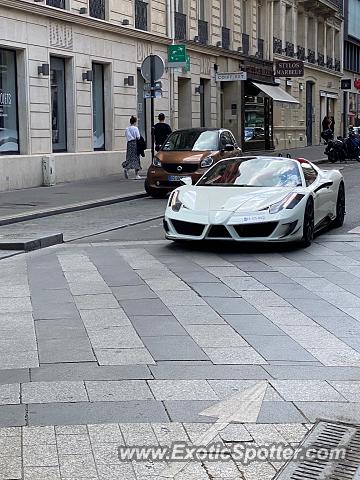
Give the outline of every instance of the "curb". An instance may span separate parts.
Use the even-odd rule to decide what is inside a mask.
[[[0,236],[0,250],[19,251],[28,252],[49,247],[55,245],[64,243],[63,234],[59,233],[60,234],[55,234],[33,239],[14,240],[2,241]]]
[[[0,217],[0,226],[1,226],[37,219],[47,217],[89,209],[138,199],[144,198],[148,196],[145,192],[137,192],[132,194],[93,200],[86,202],[77,203],[59,207],[34,211],[26,213],[22,213],[12,216]]]

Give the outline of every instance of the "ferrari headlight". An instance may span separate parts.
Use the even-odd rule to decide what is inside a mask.
[[[173,192],[170,197],[169,200],[168,206],[171,207],[174,212],[179,212],[180,208],[181,208],[182,204],[179,200],[179,190],[178,192],[177,190]]]
[[[200,166],[202,168],[206,168],[210,167],[213,163],[214,161],[212,157],[207,157],[201,161]]]
[[[154,157],[153,160],[153,166],[161,168],[162,166],[161,162],[160,161],[157,157]]]
[[[290,193],[290,194],[280,201],[274,204],[269,207],[269,213],[271,214],[275,214],[279,212],[284,209],[292,209],[301,201],[304,196],[303,194],[294,193]]]

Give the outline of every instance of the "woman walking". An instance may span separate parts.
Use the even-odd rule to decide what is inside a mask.
[[[138,141],[140,138],[140,133],[138,127],[136,126],[137,120],[136,116],[131,116],[130,121],[130,126],[126,127],[125,134],[127,141],[127,147],[126,160],[122,164],[124,171],[124,175],[127,180],[129,176],[128,170],[135,169],[135,179],[140,181],[139,171],[141,170],[140,157],[138,151]]]

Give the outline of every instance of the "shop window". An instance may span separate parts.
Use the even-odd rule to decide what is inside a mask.
[[[17,99],[16,53],[13,51],[0,49],[0,154],[14,154],[19,153],[18,108]]]
[[[93,65],[93,111],[93,146],[94,150],[105,150],[105,130],[104,97],[104,65],[95,63]]]
[[[52,57],[50,61],[51,79],[51,97],[52,119],[52,143],[54,152],[63,152],[67,150],[66,101],[65,63],[64,58]]]

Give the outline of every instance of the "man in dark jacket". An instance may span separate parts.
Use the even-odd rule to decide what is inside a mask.
[[[164,113],[160,113],[158,117],[159,122],[154,126],[154,130],[155,146],[156,151],[159,151],[162,146],[165,142],[167,138],[172,132],[172,130],[170,126],[166,123],[165,122],[165,117]]]

